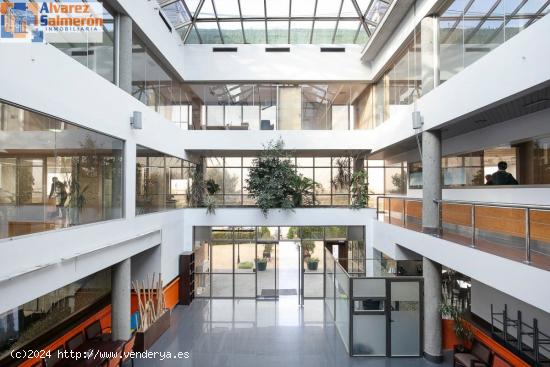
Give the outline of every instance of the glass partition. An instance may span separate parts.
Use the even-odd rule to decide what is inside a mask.
[[[440,48],[440,78],[443,83],[471,64],[514,36],[545,15],[550,9],[548,2],[541,1],[493,0],[479,0],[473,1],[453,0],[442,13],[439,20]]]
[[[349,276],[339,263],[335,263],[335,270],[335,324],[347,350],[349,351],[350,315],[350,280]]]
[[[107,268],[28,302],[17,307],[0,314],[0,365],[9,365],[13,360],[10,356],[10,352],[29,347],[37,339],[50,336],[54,328],[64,325],[68,332],[74,325],[74,319],[70,319],[80,313],[80,318],[91,316],[88,311],[85,315],[86,309],[98,303],[111,292],[111,275],[110,268]],[[38,345],[31,349],[39,350],[47,345]]]
[[[350,130],[368,128],[356,122],[356,105],[367,84],[357,83],[332,83],[328,84],[186,84],[187,97],[201,102],[201,128],[207,130]]]
[[[195,168],[194,164],[179,158],[173,157],[142,146],[137,145],[136,172],[136,214],[139,215],[173,209],[183,208],[188,206],[188,195],[192,180],[192,172]]]
[[[114,83],[114,69],[115,61],[114,57],[115,31],[114,12],[101,0],[97,1],[103,5],[103,38],[101,43],[97,43],[87,42],[83,43],[65,42],[56,42],[51,44],[72,58],[104,78],[109,81]],[[58,32],[57,35],[62,37],[64,32]]]
[[[4,103],[0,103],[0,138],[2,145],[0,152],[0,239],[44,231],[121,218],[123,211],[123,141],[61,120],[46,116]]]

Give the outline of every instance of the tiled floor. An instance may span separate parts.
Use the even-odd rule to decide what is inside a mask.
[[[322,300],[308,300],[302,309],[297,306],[296,297],[281,297],[281,301],[229,300],[195,300],[190,307],[179,306],[173,311],[171,327],[152,348],[151,352],[170,352],[174,355],[180,352],[190,352],[189,359],[143,359],[134,361],[136,366],[189,366],[202,367],[245,366],[264,367],[278,366],[289,367],[330,367],[337,366],[410,367],[437,366],[420,358],[350,358],[347,353],[325,308]],[[442,365],[446,367],[452,365],[448,361]]]

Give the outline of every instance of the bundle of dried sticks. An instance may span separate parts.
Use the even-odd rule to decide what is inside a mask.
[[[153,273],[151,284],[148,274],[146,281],[133,281],[132,284],[138,299],[138,308],[140,320],[138,330],[142,332],[146,330],[158,319],[163,315],[166,310],[163,288],[163,284],[160,272],[158,275],[158,279],[156,279],[156,273]]]

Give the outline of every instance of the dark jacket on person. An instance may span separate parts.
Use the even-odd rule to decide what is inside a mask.
[[[498,171],[492,174],[492,185],[518,185],[518,181],[514,178],[512,174],[503,170],[498,170]]]

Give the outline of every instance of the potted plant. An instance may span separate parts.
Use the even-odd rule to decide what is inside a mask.
[[[309,257],[307,260],[307,269],[311,271],[317,271],[318,269],[319,259],[315,257]]]
[[[170,310],[166,306],[164,297],[163,284],[160,273],[157,280],[154,275],[150,284],[147,276],[147,282],[143,282],[136,281],[132,282],[134,290],[137,296],[139,317],[138,328],[136,332],[136,337],[134,351],[141,352],[148,350],[154,343],[170,326]]]
[[[453,321],[453,329],[456,337],[460,344],[454,346],[454,350],[457,352],[463,352],[467,350],[466,346],[471,344],[473,338],[473,334],[471,330],[466,323],[464,319],[463,311],[454,305],[447,303],[443,303],[440,307],[440,311],[442,316]]]
[[[267,262],[268,262],[266,258],[262,258],[260,259],[256,259],[256,266],[258,271],[265,271],[267,267]]]

